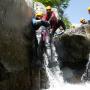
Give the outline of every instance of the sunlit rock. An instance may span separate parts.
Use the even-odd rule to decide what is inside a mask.
[[[90,40],[90,24],[87,24],[85,28],[85,31],[88,39]]]

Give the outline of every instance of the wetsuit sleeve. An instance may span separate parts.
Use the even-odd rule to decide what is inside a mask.
[[[41,26],[43,26],[48,27],[49,25],[50,24],[46,21],[33,19],[32,22],[33,20],[33,25],[36,30]]]
[[[50,24],[46,21],[41,20],[43,21],[41,21],[42,26],[49,27]]]
[[[33,25],[36,26],[41,24],[41,20],[39,20],[33,19]]]

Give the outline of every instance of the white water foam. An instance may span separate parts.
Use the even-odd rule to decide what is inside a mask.
[[[89,83],[77,84],[73,84],[65,83],[62,76],[60,75],[61,71],[60,72],[59,67],[55,67],[57,68],[54,68],[54,73],[52,73],[52,72],[48,67],[47,69],[47,73],[49,77],[50,84],[50,88],[46,90],[73,90],[71,89],[76,90],[81,90],[79,89],[85,90],[89,90],[90,88],[90,87]],[[43,90],[44,90],[44,89],[43,88]]]

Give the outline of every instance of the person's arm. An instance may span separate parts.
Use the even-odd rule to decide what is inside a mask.
[[[40,25],[41,21],[41,20],[32,19],[34,20],[32,21],[34,26],[39,25]]]
[[[39,20],[33,19],[33,26],[37,29],[41,26],[43,26],[48,27],[49,25],[49,23],[48,22],[43,20]]]
[[[36,31],[41,25],[41,20],[36,20],[34,17],[32,20],[33,27]]]
[[[59,25],[65,30],[66,30],[66,26],[62,20],[58,20]]]
[[[49,25],[50,25],[48,21],[46,21],[42,20],[41,23],[42,26],[49,27]]]

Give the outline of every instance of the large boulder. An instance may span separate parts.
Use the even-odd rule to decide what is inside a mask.
[[[29,8],[24,0],[0,0],[0,33],[1,31],[0,36],[0,55],[1,53],[0,57],[0,61],[3,63],[5,63],[5,67],[7,67],[9,71],[16,70],[18,67],[18,71],[19,69],[23,69],[23,66],[26,67],[27,67],[27,62],[26,58],[27,60],[26,53],[26,46],[25,48],[26,41],[25,41],[23,36],[24,28],[28,23],[32,19],[30,19],[32,15],[31,13],[31,9]],[[22,66],[20,66],[21,64]],[[23,63],[24,62],[26,63]]]
[[[64,80],[70,83],[77,83],[81,82],[81,79],[86,69],[86,66],[89,60],[90,46],[90,41],[87,37],[87,35],[85,31],[85,28],[80,27],[80,28],[75,29],[66,31],[65,34],[62,35],[57,37],[56,39],[55,37],[55,42],[54,42],[56,49],[57,55],[58,53],[58,58],[59,66],[62,72],[63,72],[63,76]]]
[[[30,74],[30,68],[29,61],[31,60],[30,56],[31,54],[29,53],[28,55],[28,50],[27,46],[29,46],[29,52],[33,53],[32,52],[32,41],[27,41],[25,37],[24,38],[24,33],[27,34],[28,34],[29,31],[30,33],[30,29],[27,29],[25,28],[31,20],[32,15],[32,11],[31,7],[29,7],[25,1],[26,0],[0,0],[0,90],[31,90],[31,86],[30,79],[31,81]],[[30,38],[31,40],[31,37]]]

